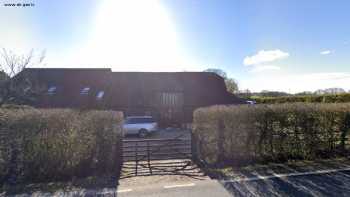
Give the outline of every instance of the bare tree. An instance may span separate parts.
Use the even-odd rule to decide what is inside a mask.
[[[228,92],[232,93],[234,93],[232,94],[237,93],[238,89],[238,84],[236,80],[232,78],[226,78],[225,81],[226,87]]]
[[[215,73],[222,77],[224,79],[226,87],[228,92],[232,93],[236,93],[238,90],[238,84],[236,80],[228,77],[226,72],[224,70],[216,68],[209,68],[203,71],[204,72],[210,72]]]
[[[20,102],[29,98],[25,98],[34,92],[31,86],[30,81],[24,74],[19,77],[19,74],[26,68],[34,66],[41,65],[45,57],[45,51],[42,51],[40,55],[34,55],[34,50],[30,50],[29,54],[18,55],[9,50],[3,48],[0,52],[0,105],[7,103],[18,103],[23,104]]]

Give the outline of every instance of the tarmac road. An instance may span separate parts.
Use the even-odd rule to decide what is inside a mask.
[[[134,188],[119,188],[116,196],[127,197],[141,196],[150,197],[160,196],[169,197],[181,196],[186,197],[193,197],[197,196],[202,197],[213,197],[220,196],[224,197],[229,196],[350,196],[350,170],[348,169],[343,171],[336,171],[316,173],[299,174],[288,176],[282,176],[260,177],[244,180],[229,180],[223,181],[209,180],[205,180],[172,184],[170,183],[144,184],[143,186]]]
[[[68,191],[64,191],[49,193],[36,192],[32,194],[25,194],[15,195],[24,197],[31,196],[89,196],[134,197],[197,197],[218,197],[241,196],[330,196],[338,197],[345,196],[350,196],[350,168],[340,170],[334,170],[317,172],[295,173],[284,175],[263,176],[244,179],[224,180],[213,180],[209,179],[195,180],[191,178],[165,181],[165,177],[157,181],[150,181],[154,179],[140,178],[136,181],[132,180],[129,184],[122,184],[117,187],[117,190],[113,189],[86,190]]]

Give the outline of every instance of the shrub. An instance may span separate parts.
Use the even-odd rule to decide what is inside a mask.
[[[330,156],[340,153],[345,153],[347,149],[347,135],[350,125],[350,104],[325,104],[303,103],[292,103],[294,104],[254,105],[226,106],[216,106],[197,109],[194,114],[194,128],[193,132],[198,152],[198,157],[210,164],[226,163],[241,164],[251,161],[261,160],[268,161],[283,161],[289,159],[313,159],[324,156]]]
[[[0,143],[0,176],[2,181],[12,179],[23,181],[49,181],[69,179],[77,177],[110,173],[118,173],[118,168],[121,164],[121,155],[120,151],[121,139],[121,125],[123,118],[121,113],[110,111],[77,111],[66,109],[35,109],[26,108],[22,109],[0,109],[0,126],[1,130]]]
[[[350,102],[350,94],[348,93],[342,93],[344,94],[328,95],[317,95],[297,96],[292,96],[272,97],[258,97],[250,98],[261,104],[266,104],[287,103],[301,102],[314,103],[341,103]]]

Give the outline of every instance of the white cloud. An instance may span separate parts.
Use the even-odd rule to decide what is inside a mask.
[[[279,49],[274,49],[276,50],[262,50],[260,51],[256,54],[252,56],[248,56],[244,58],[243,63],[246,66],[250,66],[251,68],[250,72],[260,72],[270,70],[279,70],[282,68],[281,67],[274,65],[270,65],[266,63],[269,63],[289,57],[289,53],[283,51]]]
[[[257,66],[254,66],[251,71],[252,72],[259,72],[269,70],[278,70],[282,69],[278,66],[270,65],[261,65]]]
[[[281,51],[282,50],[277,49],[275,50],[263,50],[259,51],[256,55],[250,56],[245,57],[243,62],[245,66],[246,65],[260,65],[269,62],[271,62],[289,57],[289,53]]]
[[[329,50],[324,50],[326,51],[321,51],[320,54],[323,55],[328,55],[332,53],[333,53],[333,52]]]

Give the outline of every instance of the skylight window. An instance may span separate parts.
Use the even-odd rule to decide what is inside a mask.
[[[99,91],[96,96],[97,101],[98,100],[101,100],[103,97],[105,92],[103,91]]]
[[[48,94],[50,95],[54,95],[56,93],[57,87],[55,86],[50,86],[48,89]]]
[[[85,87],[81,90],[80,94],[83,95],[87,95],[89,93],[90,89],[90,87]]]

